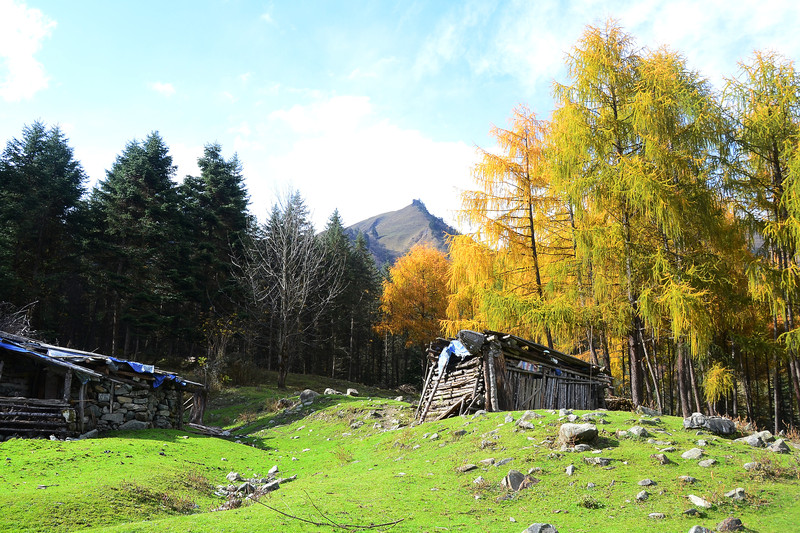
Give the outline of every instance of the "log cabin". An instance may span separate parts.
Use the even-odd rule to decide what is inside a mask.
[[[611,387],[611,378],[606,369],[531,341],[513,335],[492,331],[476,332],[462,329],[454,339],[438,339],[431,343],[427,350],[428,365],[419,404],[415,415],[416,421],[436,420],[480,410],[501,411],[568,408],[589,410],[604,407],[605,390]]]
[[[0,440],[17,436],[27,437],[52,436],[59,438],[76,437],[94,430],[98,431],[152,428],[182,428],[185,412],[192,422],[202,423],[202,410],[205,404],[205,386],[153,366],[99,354],[60,347],[0,331]]]

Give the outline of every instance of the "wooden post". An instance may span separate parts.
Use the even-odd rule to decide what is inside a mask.
[[[496,375],[494,361],[495,356],[494,341],[488,350],[487,361],[490,385],[491,385],[490,391],[491,407],[490,411],[494,412],[499,410],[499,404],[498,404]]]
[[[2,379],[3,368],[4,366],[4,361],[0,361],[0,379]]]
[[[86,383],[82,383],[79,392],[79,411],[81,434],[85,433],[84,414],[85,403],[86,389]]]
[[[73,375],[72,370],[67,370],[64,379],[63,402],[68,403],[70,399],[71,386],[72,380]]]
[[[115,397],[115,383],[111,382],[110,390],[109,409],[109,413],[113,413],[113,405]]]

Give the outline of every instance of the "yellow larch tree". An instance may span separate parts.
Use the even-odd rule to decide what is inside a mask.
[[[430,246],[416,245],[407,254],[398,259],[390,269],[388,278],[383,283],[383,294],[381,298],[381,310],[384,316],[378,328],[393,335],[404,335],[407,340],[407,346],[423,346],[441,334],[441,321],[445,318],[448,292],[449,263],[445,254]]]

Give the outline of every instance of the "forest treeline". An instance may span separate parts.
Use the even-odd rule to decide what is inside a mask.
[[[670,48],[644,49],[613,20],[602,26],[588,27],[567,57],[567,79],[554,84],[555,111],[545,121],[523,106],[515,108],[508,127],[493,129],[498,147],[481,151],[473,189],[464,193],[461,217],[469,232],[451,238],[449,257],[417,247],[390,268],[376,266],[363,235],[351,243],[336,212],[320,233],[311,225],[303,199],[295,192],[286,193],[261,224],[251,215],[239,160],[224,158],[219,144],[208,145],[198,163],[201,173],[178,182],[167,146],[157,133],[127,145],[93,191],[85,190],[86,177],[61,130],[37,122],[25,127],[20,138],[9,141],[0,161],[0,299],[27,314],[33,327],[47,338],[78,347],[145,360],[198,360],[210,381],[245,378],[258,368],[277,370],[281,384],[289,371],[314,373],[385,385],[419,382],[423,363],[421,343],[464,328],[504,330],[588,359],[613,372],[616,393],[671,414],[715,412],[746,418],[777,431],[800,423],[800,325],[795,323],[800,297],[800,80],[791,60],[771,52],[755,52],[718,91]]]
[[[753,419],[775,430],[797,425],[800,402],[800,324],[796,323],[800,293],[800,143],[800,80],[791,61],[773,52],[754,52],[718,92],[676,52],[668,48],[644,49],[613,20],[600,27],[588,27],[566,58],[567,80],[554,84],[555,109],[549,120],[540,120],[526,107],[515,108],[509,127],[493,130],[500,150],[484,151],[475,171],[477,187],[464,195],[463,218],[475,231],[453,239],[450,251],[453,267],[447,331],[483,325],[528,336],[567,352],[579,353],[612,370],[619,390],[637,404],[661,408],[666,413],[716,412]]]
[[[254,380],[257,369],[278,370],[281,385],[289,371],[316,373],[365,382],[392,385],[415,381],[420,372],[419,359],[412,360],[404,342],[375,331],[381,292],[381,276],[362,235],[352,243],[335,212],[321,234],[313,228],[303,198],[289,190],[260,224],[250,212],[241,166],[236,156],[226,159],[219,144],[208,144],[198,162],[200,175],[177,180],[168,147],[157,132],[126,145],[104,177],[91,191],[86,190],[87,177],[61,129],[36,122],[23,128],[22,135],[9,141],[0,158],[0,317],[6,326],[54,343],[154,363],[196,362],[208,383]]]

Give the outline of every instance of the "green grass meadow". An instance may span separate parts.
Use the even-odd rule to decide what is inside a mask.
[[[680,417],[661,417],[661,423],[647,428],[660,445],[641,438],[617,438],[614,431],[634,426],[640,417],[632,413],[607,412],[608,424],[598,425],[601,454],[564,452],[552,444],[561,423],[558,414],[540,410],[535,429],[524,430],[506,421],[507,413],[462,417],[410,427],[415,405],[391,399],[399,393],[369,389],[360,397],[322,396],[310,406],[288,412],[277,407],[277,399],[288,395],[269,388],[231,388],[213,398],[205,421],[233,430],[231,439],[202,436],[187,431],[161,430],[110,433],[94,440],[64,441],[13,439],[0,444],[0,531],[229,532],[250,531],[379,531],[412,532],[468,531],[519,532],[535,521],[554,524],[560,532],[687,531],[695,524],[713,529],[725,516],[737,516],[752,532],[795,531],[800,518],[800,451],[779,455],[718,437],[683,430]],[[225,475],[234,470],[244,477],[263,477],[276,464],[282,477],[298,476],[256,502],[245,500],[240,508],[211,512],[226,501],[213,493],[218,485],[228,485]],[[511,468],[527,473],[531,468],[538,483],[514,494],[499,484]],[[718,461],[706,469],[680,457],[682,452],[697,446],[697,439],[706,439],[705,455]],[[700,516],[686,517],[688,493],[698,495],[715,504]],[[650,457],[666,442],[677,450],[666,454],[677,464],[662,465]],[[637,502],[640,479],[654,479],[647,501]],[[599,456],[613,460],[608,468],[586,465],[582,458]],[[723,495],[738,486],[746,489],[746,500],[735,503]],[[758,461],[763,467],[756,473],[744,471],[743,463]],[[481,465],[480,461],[492,458],[497,462],[511,459],[501,466]],[[463,474],[456,468],[470,463],[479,467]],[[695,476],[697,483],[686,486],[678,477]],[[568,477],[564,469],[572,463],[577,470]],[[664,513],[664,519],[648,518],[649,513]],[[522,413],[510,413],[516,422]]]

